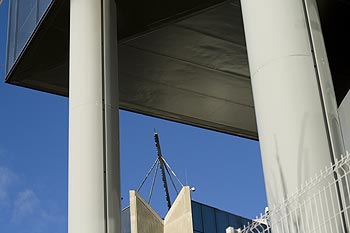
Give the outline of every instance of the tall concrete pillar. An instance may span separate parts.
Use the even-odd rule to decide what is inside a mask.
[[[114,0],[71,0],[70,15],[70,56],[69,75],[70,79],[69,88],[69,174],[68,217],[68,233],[120,233],[120,179],[119,156],[119,135],[118,94],[116,33],[117,29],[116,20],[116,6]]]
[[[339,139],[340,131],[333,86],[331,78],[315,1],[275,0],[245,0],[241,2],[253,92],[266,187],[268,202],[270,207],[277,205],[297,191],[307,181],[322,169],[334,162],[335,155],[343,151],[343,147]],[[340,210],[339,194],[336,190],[332,195],[335,200],[333,204]],[[307,210],[305,216],[311,217],[313,210]],[[297,220],[302,217],[295,216]]]
[[[349,90],[347,94],[344,98],[340,106],[339,107],[339,115],[341,123],[342,133],[343,131],[343,136],[345,147],[349,152],[350,150],[350,92]]]

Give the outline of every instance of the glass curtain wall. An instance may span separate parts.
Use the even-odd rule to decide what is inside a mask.
[[[24,48],[25,45],[31,36],[47,9],[50,4],[53,0],[9,0],[9,11],[8,34],[7,55],[7,59],[6,72],[8,73]]]
[[[193,201],[192,202],[192,213],[194,233],[226,233],[226,228],[230,226],[236,229],[240,228],[252,221],[248,219],[237,215],[235,215],[209,206]]]

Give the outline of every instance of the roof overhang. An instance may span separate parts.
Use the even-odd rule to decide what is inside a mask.
[[[239,1],[205,0],[181,0],[175,1],[165,0],[153,1],[151,6],[147,1],[118,0],[118,59],[120,90],[120,108],[158,117],[254,139],[258,139],[255,117],[241,12]],[[69,0],[55,0],[50,9],[35,32],[14,66],[7,76],[6,82],[60,95],[68,96],[69,22]],[[341,30],[349,27],[349,5],[338,1],[319,1],[321,19],[338,103],[342,100],[350,87],[347,55],[350,53],[349,36]]]

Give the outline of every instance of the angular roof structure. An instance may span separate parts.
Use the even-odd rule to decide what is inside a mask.
[[[239,0],[194,0],[188,1],[184,0],[174,1],[167,0],[141,1],[118,0],[118,21],[116,25],[118,29],[118,60],[120,107],[127,110],[171,120],[254,139],[258,139],[246,48],[240,5]],[[9,67],[6,82],[60,95],[68,96],[69,46],[69,0],[53,0],[50,6],[13,66]],[[349,28],[350,6],[348,1],[318,0],[320,15],[338,102],[339,104],[350,87],[349,59],[346,58],[350,52],[349,37],[343,28]]]

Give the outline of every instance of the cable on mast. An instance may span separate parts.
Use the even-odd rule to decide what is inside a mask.
[[[160,169],[161,174],[167,203],[168,209],[170,209],[172,204],[171,202],[167,180],[166,173],[169,177],[173,187],[176,193],[179,194],[179,192],[177,188],[176,187],[174,180],[172,176],[173,175],[181,186],[182,187],[184,187],[183,183],[182,183],[173,170],[164,158],[161,151],[159,138],[158,134],[155,130],[154,133],[154,138],[157,151],[157,157],[155,161],[147,173],[137,190],[137,192],[139,192],[150,175],[155,168],[155,170],[154,175],[153,175],[151,187],[148,198],[148,204],[150,204],[158,171]],[[190,189],[193,191],[196,189],[192,188]]]
[[[176,187],[172,177],[171,176],[167,166],[165,166],[166,171],[168,175],[175,190],[178,195],[179,193]]]
[[[180,184],[183,188],[184,187],[183,183],[182,183],[173,170],[163,157],[163,160],[166,165],[170,170],[171,172]]]
[[[148,204],[150,204],[151,199],[153,191],[156,178],[158,169],[159,167],[159,163],[157,159],[156,163],[157,162],[156,168],[153,178],[151,187],[148,200]]]
[[[140,185],[137,190],[138,193],[139,191],[142,187],[145,182],[150,174],[154,168],[154,167],[157,163],[158,162],[158,158],[157,158],[154,163],[151,167],[150,169],[146,175],[146,176]]]

